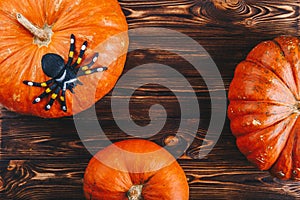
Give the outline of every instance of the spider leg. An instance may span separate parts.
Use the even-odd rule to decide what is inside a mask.
[[[45,107],[45,109],[46,111],[51,109],[52,106],[57,97],[59,92],[61,89],[61,88],[59,85],[54,91],[52,94],[50,99],[48,103]]]
[[[88,64],[83,66],[79,68],[78,67],[76,72],[78,72],[80,68],[82,71],[85,71],[89,69],[97,60],[99,55],[98,51],[97,53],[94,54],[93,58],[89,64],[88,62]]]
[[[23,81],[23,83],[29,86],[40,87],[46,87],[48,86],[56,80],[53,79],[51,79],[45,82],[38,82],[26,81],[28,80]]]
[[[65,102],[66,98],[65,93],[67,91],[63,90],[62,91],[60,98],[61,104],[61,108],[65,113],[67,111],[66,100]]]
[[[83,83],[79,80],[78,81],[77,79],[76,84],[80,85],[83,85]]]
[[[100,53],[95,53],[95,54],[91,62],[90,63],[79,68],[78,69],[78,70],[81,69],[77,75],[77,77],[85,75],[87,75],[97,72],[101,72],[107,70],[107,67],[98,67],[91,69],[90,69],[92,65],[95,65],[93,64],[97,61],[99,54]]]
[[[87,47],[87,41],[85,41],[81,47],[79,55],[76,61],[71,67],[73,69],[77,66],[82,62],[83,56]]]
[[[105,67],[96,67],[98,68],[89,69],[85,71],[81,71],[77,76],[77,77],[91,74],[98,72],[102,72],[107,70],[109,68]]]
[[[72,33],[70,39],[70,45],[69,54],[68,61],[66,65],[66,66],[70,66],[72,63],[74,57],[75,47],[75,37]]]
[[[68,81],[66,81],[63,85],[63,86],[60,98],[61,105],[61,109],[65,112],[67,111],[66,100],[66,90],[69,89],[73,94],[74,92],[74,91],[72,87],[69,87],[68,83],[69,84],[73,84],[79,81],[77,80],[79,79],[75,78],[73,79],[72,79]]]
[[[41,100],[42,99],[51,93],[53,89],[55,89],[57,86],[57,84],[55,83],[49,87],[41,94],[37,97],[36,97],[32,103],[35,104],[40,102]]]
[[[70,85],[68,84],[73,84],[77,82],[79,80],[76,78],[72,78],[74,79],[71,79],[67,81],[64,82],[63,87],[63,91],[66,91],[68,89],[73,93],[74,93],[73,88],[68,86]]]

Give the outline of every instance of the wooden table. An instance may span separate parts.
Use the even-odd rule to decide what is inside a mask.
[[[150,123],[149,114],[150,105],[159,104],[165,107],[168,119],[160,132],[154,135],[148,135],[144,133],[140,135],[133,130],[134,135],[146,138],[164,146],[167,141],[175,142],[168,145],[184,144],[188,148],[178,160],[186,173],[190,188],[190,199],[281,199],[300,199],[300,184],[293,182],[284,182],[271,177],[268,172],[259,171],[247,161],[237,148],[229,127],[229,120],[225,119],[220,138],[216,137],[216,144],[210,153],[201,159],[197,156],[202,147],[209,147],[214,141],[204,140],[211,116],[210,97],[211,92],[227,92],[236,64],[241,61],[254,46],[261,41],[270,39],[281,34],[299,35],[299,16],[300,3],[293,0],[280,1],[228,0],[158,0],[154,1],[138,0],[119,0],[127,18],[130,29],[153,27],[164,28],[181,33],[194,40],[206,50],[216,64],[224,82],[224,86],[215,84],[209,91],[201,74],[185,59],[173,52],[160,49],[143,48],[143,45],[137,46],[135,50],[128,53],[128,59],[125,66],[124,74],[138,66],[150,63],[159,63],[170,67],[180,72],[191,85],[192,90],[180,87],[174,89],[181,94],[188,96],[194,92],[197,96],[201,111],[199,127],[194,138],[187,137],[191,134],[188,130],[176,134],[182,117],[178,100],[172,91],[165,86],[156,84],[152,80],[161,75],[154,72],[142,77],[145,84],[137,89],[130,98],[130,116],[139,125],[145,126]],[[50,199],[71,200],[84,199],[82,189],[82,180],[85,168],[91,156],[83,144],[78,134],[73,118],[53,119],[42,119],[34,117],[19,115],[1,108],[0,113],[1,132],[0,165],[0,199],[7,200],[46,200]],[[114,94],[110,93],[95,105],[98,120],[105,133],[107,138],[113,142],[133,138],[132,134],[123,132],[118,126],[113,117],[111,107],[111,99]],[[94,109],[89,109],[80,116],[87,122],[95,123],[88,116]],[[120,86],[121,91],[126,93],[130,88]],[[175,45],[184,45],[180,41],[173,46],[174,51],[179,47]],[[153,116],[159,119],[161,113],[153,112]],[[116,97],[122,100],[129,97],[120,95]],[[189,46],[183,46],[188,51],[193,52]],[[221,97],[220,102],[227,102],[226,98]],[[127,120],[127,116],[120,116],[121,120]],[[221,111],[225,109],[216,107]],[[212,75],[211,79],[217,78]]]

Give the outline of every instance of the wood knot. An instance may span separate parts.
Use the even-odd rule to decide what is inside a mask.
[[[242,0],[212,0],[212,2],[216,8],[220,9],[221,10],[231,10],[237,8],[235,7],[239,7],[240,3],[242,3]]]
[[[246,18],[243,22],[242,25],[243,23],[245,27],[252,27],[256,24],[254,20],[250,18]]]
[[[164,143],[165,145],[171,147],[169,146],[174,146],[178,145],[180,141],[178,137],[175,135],[169,135],[164,139]]]
[[[23,160],[10,160],[9,164],[7,168],[8,171],[11,171],[17,169],[17,170],[21,167],[22,167],[25,161]]]

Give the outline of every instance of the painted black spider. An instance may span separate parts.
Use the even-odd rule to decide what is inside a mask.
[[[43,56],[41,62],[43,71],[46,75],[53,79],[43,82],[34,82],[25,80],[23,83],[29,86],[42,87],[46,90],[33,100],[33,104],[39,103],[42,99],[51,94],[51,97],[48,103],[45,107],[45,110],[50,110],[55,100],[60,96],[61,108],[65,113],[67,110],[65,94],[67,89],[74,93],[73,88],[78,84],[83,85],[78,79],[78,77],[91,74],[97,72],[101,72],[107,70],[107,67],[102,67],[90,68],[96,62],[98,57],[98,53],[95,53],[91,62],[83,66],[79,66],[82,61],[83,56],[87,47],[87,41],[85,41],[81,47],[77,60],[73,64],[73,60],[75,48],[75,37],[72,33],[70,40],[70,44],[69,55],[66,65],[64,59],[60,55],[52,53],[48,53]]]

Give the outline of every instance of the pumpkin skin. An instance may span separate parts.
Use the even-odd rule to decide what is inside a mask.
[[[45,0],[45,1],[33,0],[11,1],[0,1],[0,33],[1,37],[0,44],[0,103],[10,110],[23,114],[33,115],[48,118],[55,118],[73,115],[87,109],[109,92],[113,87],[121,74],[124,66],[128,44],[128,39],[127,34],[111,40],[105,45],[98,50],[99,45],[103,43],[113,36],[128,31],[127,23],[124,15],[117,0],[80,0],[76,1],[72,0]],[[92,56],[96,50],[100,54],[98,59],[92,68],[100,65],[109,67],[107,71],[78,78],[84,85],[79,85],[74,88],[74,95],[67,89],[66,96],[68,111],[64,112],[60,109],[60,105],[57,100],[48,112],[43,109],[51,97],[44,98],[41,102],[33,105],[32,101],[46,89],[35,87],[30,87],[22,83],[25,79],[36,82],[42,82],[52,78],[46,76],[42,70],[41,61],[42,56],[47,53],[54,53],[63,57],[66,62],[69,52],[70,38],[70,34],[74,34],[76,38],[76,52],[74,57],[74,61],[76,59],[81,46],[84,41],[88,41],[88,46],[83,60]],[[34,25],[42,29],[45,26],[50,27],[53,33],[51,40],[47,45],[42,46],[34,42],[34,36],[18,22],[16,16],[18,12],[25,17]],[[91,94],[90,88],[95,92]]]
[[[239,63],[236,68],[234,77],[230,85],[228,97],[230,101],[228,109],[228,116],[231,121],[230,123],[232,132],[237,139],[237,146],[243,154],[261,170],[269,170],[271,174],[281,179],[291,179],[300,180],[300,120],[299,118],[300,110],[300,41],[298,38],[290,36],[279,36],[273,40],[262,42],[252,49],[245,60]]]
[[[115,143],[98,152],[90,161],[86,169],[84,177],[84,185],[83,187],[86,199],[97,200],[126,200],[131,198],[126,195],[130,188],[134,185],[143,185],[142,192],[142,196],[144,200],[155,200],[159,199],[164,200],[188,200],[189,196],[189,189],[185,174],[184,172],[173,156],[163,148],[152,142],[140,139],[132,139]]]

